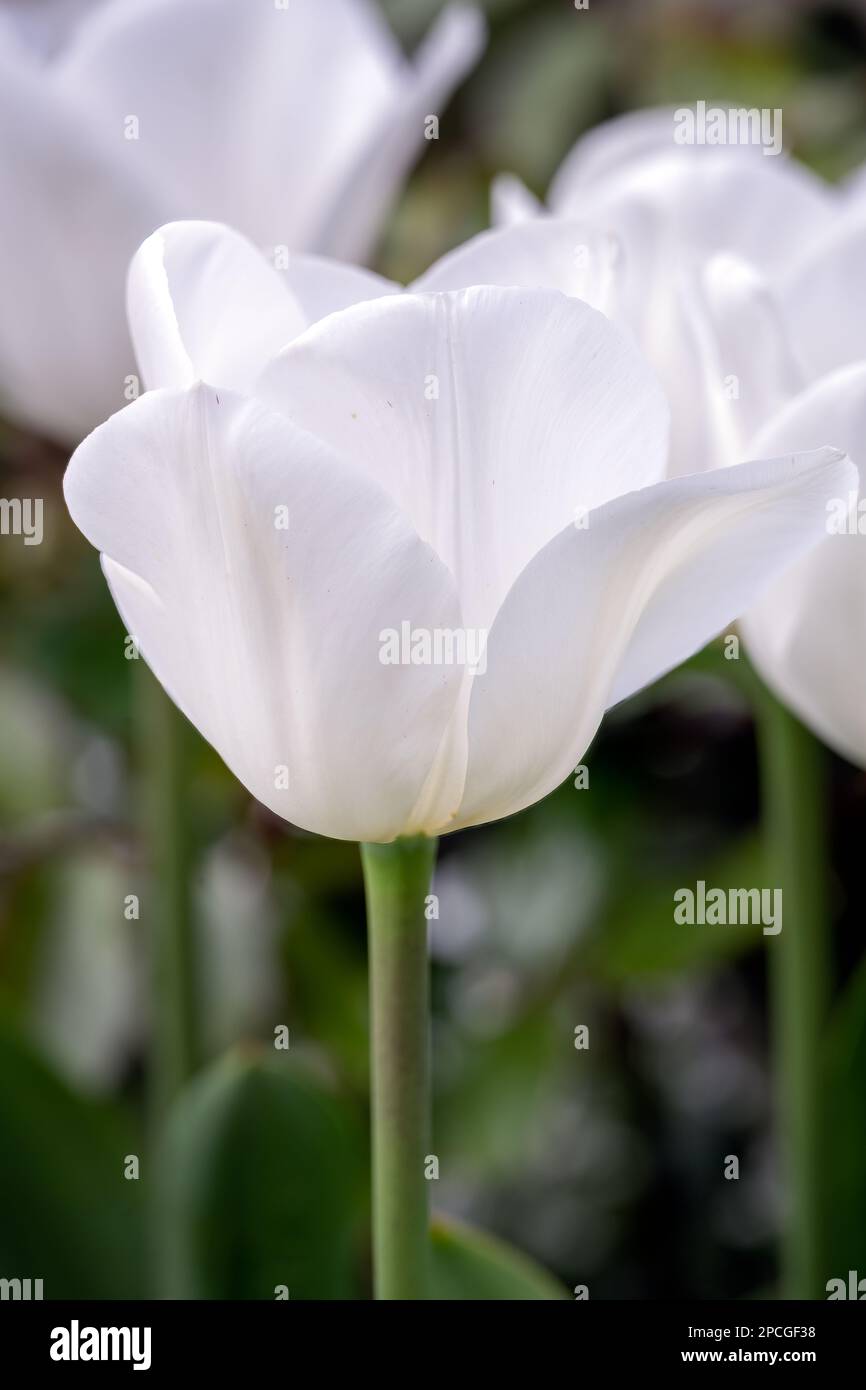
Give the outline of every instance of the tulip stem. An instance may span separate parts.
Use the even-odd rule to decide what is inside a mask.
[[[374,1290],[377,1300],[420,1300],[428,1297],[429,1232],[428,1192],[424,1166],[430,1132],[429,971],[425,906],[436,852],[436,841],[425,837],[398,839],[391,844],[362,844],[361,849],[368,917],[371,1030]]]
[[[828,850],[826,838],[826,765],[823,747],[771,693],[761,690],[757,706],[765,825],[774,883],[782,888],[783,930],[768,940],[768,950],[779,1127],[789,1206],[782,1239],[780,1297],[792,1299],[822,1298],[825,1280],[820,1158],[821,1138],[821,1058],[831,979],[831,937],[828,916]]]
[[[198,1059],[197,998],[190,870],[189,818],[186,812],[186,756],[187,730],[184,718],[142,661],[139,682],[140,775],[142,787],[142,826],[149,884],[142,914],[148,926],[151,955],[151,1010],[150,1097],[154,1122],[161,1123],[173,1101],[195,1069]]]

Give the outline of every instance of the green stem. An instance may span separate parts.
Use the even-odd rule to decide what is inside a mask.
[[[785,1223],[781,1254],[781,1296],[787,1298],[822,1298],[825,1281],[820,1158],[822,1097],[820,1063],[831,981],[831,939],[828,915],[828,851],[826,839],[826,767],[823,746],[766,690],[759,699],[759,749],[761,761],[764,814],[774,884],[782,888],[783,930],[768,943],[779,1124],[790,1209]]]
[[[186,761],[187,731],[185,720],[142,661],[138,668],[138,701],[143,834],[148,876],[143,911],[151,945],[151,1029],[150,1082],[152,1118],[158,1125],[194,1069],[198,1060],[197,997],[191,893],[189,827],[186,792],[187,772]]]
[[[429,1223],[427,1180],[423,1171],[430,1131],[429,1027],[429,972],[425,907],[436,851],[436,840],[421,837],[396,840],[393,844],[362,844],[361,851],[367,902],[371,1014],[374,1286],[377,1300],[419,1300],[428,1297]]]

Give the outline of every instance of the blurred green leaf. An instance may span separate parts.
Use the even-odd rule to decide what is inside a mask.
[[[858,1270],[861,1277],[866,1274],[866,1107],[866,962],[865,958],[860,964],[833,1016],[824,1060],[825,1076],[825,1133],[828,1137],[823,1156],[826,1203],[827,1239],[827,1277],[846,1277],[849,1268]]]
[[[0,1144],[0,1277],[44,1279],[44,1298],[123,1299],[145,1296],[138,1182],[124,1178],[124,1160],[131,1147],[117,1118],[104,1106],[85,1099],[68,1089],[4,1020],[0,1020],[0,1091],[3,1097],[3,1132]]]
[[[667,881],[642,884],[639,889],[622,896],[580,957],[581,965],[598,978],[616,984],[638,976],[663,976],[729,959],[750,948],[758,947],[764,940],[761,924],[683,925],[674,921],[674,892],[681,887],[695,888],[695,881],[681,869]],[[763,844],[756,834],[742,840],[733,851],[702,870],[699,876],[711,888],[760,888],[769,886]]]
[[[461,1065],[451,1084],[443,1088],[436,1101],[437,1133],[442,1150],[464,1173],[480,1175],[488,1182],[519,1172],[538,1148],[538,1134],[545,1111],[555,1099],[560,1070],[570,1058],[549,1009],[529,1015],[493,1038],[469,1037],[460,1041]]]
[[[489,1234],[439,1217],[434,1219],[431,1230],[432,1248],[432,1286],[434,1299],[452,1301],[515,1300],[528,1301],[563,1300],[569,1297],[564,1287],[536,1262]]]
[[[166,1296],[187,1299],[273,1299],[278,1286],[287,1286],[290,1299],[345,1299],[355,1296],[353,1276],[354,1217],[364,1169],[360,1145],[338,1102],[318,1080],[284,1056],[269,1058],[235,1050],[195,1082],[180,1099],[171,1118],[160,1164],[160,1230],[163,1238],[162,1267]]]

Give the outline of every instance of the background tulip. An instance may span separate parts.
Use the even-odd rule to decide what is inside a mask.
[[[553,179],[548,203],[556,219],[581,217],[616,236],[622,246],[616,297],[605,309],[633,330],[660,374],[672,409],[670,470],[675,474],[832,442],[860,462],[865,445],[860,364],[866,359],[860,265],[866,244],[866,226],[856,178],[845,192],[827,186],[789,158],[766,157],[758,145],[676,146],[672,109],[632,113],[598,128],[578,142]],[[848,498],[837,498],[840,528],[771,586],[743,624],[754,661],[772,689],[838,752],[866,766],[866,673],[857,638],[866,601],[866,543]],[[516,226],[545,211],[511,177],[497,182],[493,203],[499,219]]]
[[[866,457],[866,416],[863,411],[866,352],[857,264],[866,247],[862,209],[854,196],[837,195],[837,215],[825,226],[804,237],[796,257],[771,271],[733,255],[714,255],[700,270],[695,304],[702,324],[697,358],[715,438],[717,462],[726,464],[753,450],[799,448],[832,441],[847,452],[862,471]],[[855,490],[829,505],[826,540],[776,580],[742,622],[752,659],[769,687],[827,744],[860,766],[866,766],[866,674],[858,638],[866,608],[866,530]]]
[[[806,270],[799,266],[776,293],[757,273],[741,264],[715,260],[705,271],[707,313],[713,332],[703,366],[709,381],[717,382],[719,367],[742,383],[738,400],[717,395],[727,457],[736,458],[741,447],[776,450],[831,440],[847,451],[862,472],[866,461],[866,341],[858,359],[858,297],[847,292],[849,278],[840,273],[833,292],[822,267],[832,248],[819,242],[804,258],[824,287],[823,314],[813,298],[811,315],[803,311],[800,294],[811,295]],[[861,642],[866,611],[866,526],[858,496],[861,483],[828,504],[825,540],[784,573],[746,613],[742,624],[751,657],[769,687],[826,743],[859,766],[866,766],[866,677]],[[808,317],[809,332],[796,333],[789,325],[802,325]]]
[[[51,2],[52,23],[28,24],[30,8],[10,11],[0,29],[0,187],[6,211],[0,249],[0,296],[5,307],[0,335],[0,408],[12,418],[61,442],[74,442],[123,403],[135,367],[123,319],[123,286],[128,260],[143,237],[171,217],[211,217],[233,222],[269,251],[319,249],[359,259],[368,254],[402,179],[423,143],[425,117],[436,111],[478,56],[484,36],[478,12],[459,7],[445,11],[410,67],[374,5],[366,0],[293,0],[285,6],[264,0],[109,0],[72,8]]]
[[[831,229],[840,197],[817,177],[786,155],[765,156],[760,146],[747,144],[713,145],[675,143],[675,109],[664,108],[632,113],[602,125],[580,140],[561,165],[552,182],[547,207],[535,202],[512,176],[500,178],[493,187],[493,214],[499,223],[511,223],[544,214],[583,220],[615,236],[623,247],[625,284],[621,312],[661,377],[672,408],[670,471],[678,475],[724,462],[719,453],[714,383],[701,370],[705,324],[700,302],[699,279],[704,263],[717,252],[733,253],[764,272],[773,282],[786,276],[805,246]]]

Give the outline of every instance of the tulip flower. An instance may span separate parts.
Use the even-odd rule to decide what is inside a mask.
[[[665,481],[668,408],[641,355],[601,313],[553,291],[491,288],[381,296],[325,317],[263,363],[256,352],[286,335],[293,309],[261,293],[258,276],[276,274],[252,255],[234,260],[227,295],[216,258],[191,256],[147,298],[132,275],[132,332],[156,389],[108,420],[75,452],[65,481],[73,518],[98,548],[119,610],[162,684],[255,796],[287,820],[336,838],[387,842],[400,835],[437,834],[509,814],[553,790],[582,756],[606,708],[678,663],[738,614],[769,579],[823,536],[826,502],[853,482],[850,464],[828,452],[745,464],[720,474]],[[381,632],[400,631],[404,620],[413,632],[484,633],[486,670],[381,660]],[[262,337],[251,331],[254,311],[262,317]]]
[[[706,316],[712,328],[702,367],[715,386],[721,372],[740,383],[737,396],[717,395],[728,458],[736,456],[742,446],[785,450],[795,438],[798,448],[830,440],[846,450],[859,466],[862,480],[866,466],[866,337],[862,337],[857,277],[848,275],[856,248],[866,253],[866,233],[846,228],[847,248],[839,234],[817,241],[775,291],[752,268],[728,258],[716,258],[704,271]],[[856,764],[866,768],[866,674],[858,637],[866,610],[866,518],[855,488],[828,503],[825,540],[775,581],[745,615],[741,624],[751,657],[767,685],[828,745]],[[814,281],[824,290],[822,300],[815,295]]]
[[[866,336],[863,331],[863,278],[859,269],[866,247],[861,208],[853,203],[826,233],[812,237],[785,271],[771,276],[734,255],[716,255],[703,268],[697,285],[703,328],[697,359],[715,424],[720,463],[734,461],[746,450],[784,451],[796,440],[798,449],[831,440],[849,454],[862,472],[866,466]],[[866,517],[856,489],[828,503],[825,540],[775,581],[743,617],[741,624],[751,658],[768,687],[826,744],[859,766],[866,767],[866,671],[856,638],[866,606]]]
[[[427,1290],[428,1224],[424,1156],[430,1145],[425,904],[437,836],[519,811],[552,790],[581,759],[607,707],[679,663],[746,606],[771,577],[820,539],[827,500],[852,484],[853,468],[840,452],[823,449],[666,481],[668,409],[654,374],[629,338],[596,308],[553,289],[492,285],[407,292],[313,258],[295,257],[283,279],[243,239],[210,224],[166,228],[143,247],[130,273],[130,326],[151,390],[95,430],[70,460],[64,487],[72,516],[97,549],[121,617],[162,685],[250,791],[278,815],[315,832],[362,841],[370,936],[376,1290],[380,1298],[424,1298]],[[520,235],[478,242],[428,272],[434,282],[471,275],[480,255],[507,273]],[[609,269],[601,242],[578,273],[588,289],[604,297]]]
[[[37,18],[32,5],[11,7],[0,18],[0,186],[6,215],[0,247],[0,409],[11,418],[63,443],[76,442],[133,394],[135,366],[123,318],[123,286],[129,258],[145,236],[172,217],[209,217],[231,221],[268,252],[316,250],[359,259],[368,254],[402,179],[424,142],[426,117],[436,112],[479,54],[484,28],[478,12],[459,6],[445,11],[410,66],[371,0],[101,0],[87,6],[44,0]]]
[[[676,145],[673,110],[634,112],[597,128],[578,142],[554,178],[544,223],[564,229],[582,217],[616,237],[623,250],[616,296],[602,308],[635,333],[662,379],[672,410],[671,474],[833,442],[859,462],[865,446],[862,371],[866,363],[862,262],[866,246],[861,175],[842,191],[830,188],[789,158],[766,158],[759,146]],[[861,766],[866,766],[866,667],[850,634],[866,604],[866,519],[852,513],[852,498],[839,497],[831,505],[825,541],[768,589],[742,622],[752,659],[769,686],[829,745]],[[496,184],[493,197],[499,220],[514,227],[545,211],[512,177]],[[543,244],[538,240],[532,257],[539,266]]]
[[[732,252],[774,275],[783,274],[813,237],[829,231],[838,208],[839,194],[801,165],[783,154],[768,159],[756,144],[683,144],[676,141],[677,113],[669,107],[631,113],[598,126],[576,143],[552,180],[547,207],[537,202],[514,175],[501,176],[493,185],[494,220],[504,225],[545,214],[603,224],[619,234],[633,224],[645,238],[645,268],[675,275],[683,256],[696,264],[717,252]]]
[[[704,262],[719,253],[736,255],[776,282],[794,266],[802,249],[832,231],[842,196],[788,156],[766,157],[760,144],[678,144],[676,111],[665,108],[633,113],[601,125],[582,138],[564,160],[552,182],[546,208],[511,175],[496,180],[493,192],[494,220],[505,226],[543,215],[587,222],[615,236],[623,248],[625,282],[620,312],[662,379],[672,410],[670,472],[681,475],[729,461],[720,450],[713,387],[700,367],[705,323],[698,280]]]

